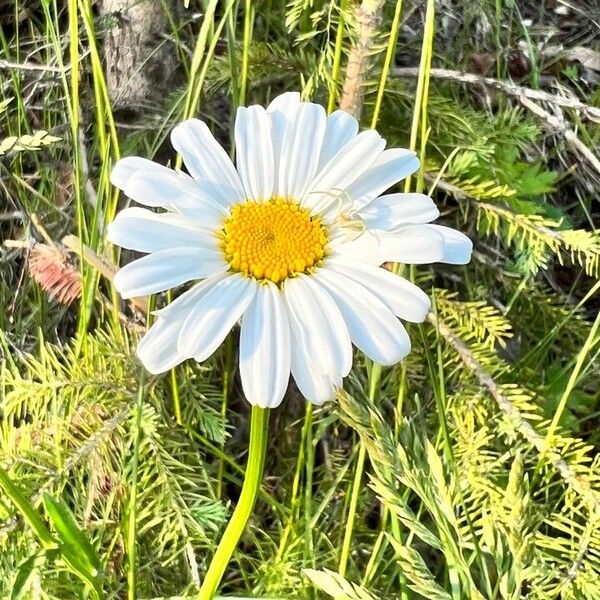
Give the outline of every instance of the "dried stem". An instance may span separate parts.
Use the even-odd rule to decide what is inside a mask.
[[[340,109],[348,112],[357,118],[361,115],[363,102],[364,84],[370,71],[370,58],[372,54],[377,28],[380,23],[384,2],[380,0],[364,0],[357,9],[357,19],[359,30],[358,40],[351,49],[349,56],[340,104]]]
[[[574,150],[575,149],[600,175],[600,161],[594,152],[583,143],[569,126],[565,119],[550,113],[534,102],[527,97],[521,96],[519,100],[521,104],[542,120],[548,129],[555,133],[561,133]]]
[[[62,243],[70,250],[75,253],[82,255],[85,261],[112,283],[118,268],[101,258],[90,248],[81,242],[77,236],[73,235],[68,235],[62,239]],[[148,299],[144,297],[140,297],[129,300],[136,309],[145,314],[148,308]]]
[[[450,80],[473,85],[481,85],[492,88],[519,99],[523,98],[550,103],[560,107],[573,109],[578,111],[591,120],[600,119],[600,108],[588,105],[575,98],[551,94],[542,90],[536,90],[520,86],[510,81],[505,81],[469,73],[462,73],[458,71],[439,68],[432,68],[429,75],[433,78]],[[398,77],[418,77],[419,69],[414,67],[402,67],[392,69],[392,75]]]

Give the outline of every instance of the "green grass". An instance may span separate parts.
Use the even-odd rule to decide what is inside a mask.
[[[432,78],[429,68],[465,69],[472,53],[488,53],[494,62],[490,75],[506,80],[512,54],[521,39],[533,49],[540,40],[535,28],[523,33],[522,17],[546,26],[557,18],[552,12],[497,0],[454,3],[452,16],[438,3],[387,2],[366,64],[362,127],[376,127],[392,146],[413,147],[422,159],[422,171],[404,184],[408,191],[430,191],[441,208],[442,222],[467,233],[475,242],[475,256],[469,266],[396,267],[431,294],[435,317],[409,329],[414,350],[402,364],[382,369],[358,354],[338,401],[319,408],[308,405],[292,387],[281,407],[271,413],[264,477],[252,516],[218,591],[227,597],[379,599],[592,599],[600,596],[599,319],[600,238],[596,232],[598,173],[555,132],[503,93]],[[137,154],[180,165],[167,139],[170,129],[189,116],[204,118],[231,152],[231,120],[238,105],[267,102],[281,91],[295,90],[333,110],[340,103],[348,55],[359,34],[354,1],[193,1],[188,8],[164,2],[170,11],[166,36],[180,60],[181,83],[133,117],[112,105],[101,52],[111,22],[88,0],[45,0],[32,8],[14,0],[0,26],[0,234],[3,240],[44,241],[31,218],[35,214],[54,243],[73,233],[82,241],[78,252],[69,252],[68,267],[82,273],[82,297],[68,308],[56,302],[29,276],[26,250],[11,244],[0,247],[0,598],[87,598],[120,598],[194,598],[238,498],[246,467],[250,413],[238,379],[235,332],[206,364],[184,363],[163,378],[145,375],[134,353],[146,316],[120,299],[104,274],[83,258],[84,244],[113,266],[132,259],[107,243],[104,230],[124,201],[109,183],[110,168],[120,156]],[[584,103],[600,105],[577,63],[567,73],[549,73],[538,50],[520,85],[554,91],[556,78]],[[563,109],[564,119],[590,149],[599,146],[599,125],[570,109]],[[565,46],[592,45],[598,35],[577,12]],[[396,62],[421,67],[418,78],[399,78],[393,73]],[[91,567],[95,554],[102,565],[101,576]]]

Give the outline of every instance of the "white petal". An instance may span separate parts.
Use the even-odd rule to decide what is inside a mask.
[[[258,286],[257,293],[244,315],[241,324],[239,365],[242,385],[246,398],[252,405],[273,408],[280,404],[288,386],[291,358],[291,344],[288,318],[280,290],[271,281]]]
[[[196,302],[185,321],[178,342],[179,351],[187,357],[193,357],[200,362],[212,355],[235,324],[241,317],[252,300],[256,291],[257,284],[255,279],[235,274],[218,281],[211,289]]]
[[[165,318],[180,312],[185,313],[189,312],[198,300],[204,295],[219,281],[229,276],[228,272],[221,272],[204,279],[180,295],[174,300],[162,308],[154,311],[153,314],[158,317]]]
[[[405,225],[391,233],[375,230],[379,239],[378,250],[383,261],[400,262],[406,264],[428,264],[441,261],[444,255],[445,247],[443,236],[429,225]],[[343,252],[341,246],[338,251]]]
[[[354,231],[354,236],[345,236],[340,234],[330,240],[328,246],[330,250],[329,258],[334,259],[340,258],[344,260],[354,260],[378,266],[385,262],[385,259],[381,252],[380,243],[381,232],[377,230],[367,230],[357,235]],[[338,232],[333,230],[334,235]]]
[[[389,188],[417,170],[419,166],[419,161],[414,152],[405,149],[395,148],[383,152],[371,167],[367,170],[348,187],[347,192],[352,198],[356,206],[360,207],[365,205]]]
[[[158,319],[141,340],[137,348],[137,354],[147,370],[154,374],[165,372],[188,358],[179,350],[178,341],[184,322],[193,306],[220,280],[227,276],[222,273],[204,280],[185,292],[172,302],[162,309],[154,312]]]
[[[321,170],[317,175],[302,203],[314,212],[323,212],[332,205],[347,202],[349,197],[345,192],[346,188],[373,164],[384,150],[385,142],[375,130],[368,130],[362,132],[353,138],[339,150]]]
[[[171,134],[171,141],[173,146],[182,156],[186,166],[192,177],[200,182],[212,182],[211,190],[214,195],[214,200],[226,207],[235,201],[241,201],[244,197],[244,191],[234,165],[225,151],[214,137],[205,123],[197,119],[189,119],[176,126]]]
[[[301,103],[290,126],[286,128],[285,136],[282,144],[275,195],[300,200],[307,188],[312,182],[317,172],[318,162],[325,131],[326,116],[324,108],[318,104],[306,103]]]
[[[410,339],[405,329],[387,306],[365,287],[354,280],[329,269],[319,269],[315,275],[315,280],[325,287],[335,301],[343,316],[349,331],[353,343],[366,355],[374,361],[383,365],[391,365],[397,363],[411,351]]]
[[[129,156],[121,159],[116,162],[110,174],[110,180],[112,184],[123,191],[129,180],[135,173],[142,172],[153,172],[160,170],[170,171],[170,169],[148,159],[136,156]]]
[[[238,170],[245,192],[246,197],[259,201],[269,200],[273,196],[274,184],[274,158],[271,134],[271,120],[263,107],[255,105],[248,107],[239,107],[237,113],[235,124],[236,160]]]
[[[164,213],[158,214],[149,210],[136,207],[132,207],[121,211],[107,229],[107,237],[112,243],[124,248],[135,250],[141,252],[152,252],[177,247],[196,247],[217,249],[217,241],[215,235],[197,222],[179,214],[171,213]]]
[[[356,262],[346,262],[338,260],[327,261],[327,267],[361,284],[377,297],[397,316],[411,322],[420,322],[424,321],[431,308],[431,303],[429,297],[419,287],[400,276],[382,268]]]
[[[189,208],[201,208],[207,205],[214,208],[215,204],[211,194],[207,193],[190,177],[184,173],[173,170],[152,161],[138,157],[133,156],[124,158],[118,161],[112,171],[110,177],[112,184],[123,190],[126,195],[138,203],[147,206],[168,208],[178,210]]]
[[[301,356],[305,357],[305,362],[310,359],[321,374],[332,376],[346,376],[352,365],[352,353],[350,337],[342,316],[339,310],[329,294],[308,276],[301,275],[294,278],[289,278],[284,282],[283,291],[290,319],[290,324],[294,337],[295,343],[301,347]]]
[[[438,233],[442,235],[444,240],[444,255],[439,261],[447,264],[462,265],[470,263],[473,246],[472,241],[464,234],[452,228],[440,225],[428,225],[427,227],[433,229]]]
[[[287,131],[292,125],[295,119],[295,116],[300,106],[300,94],[297,92],[287,92],[276,97],[269,105],[266,110],[270,117],[271,121],[272,142],[273,148],[274,164],[275,188],[277,191],[277,179],[281,157],[281,152],[284,139]]]
[[[335,399],[335,388],[342,386],[342,380],[341,376],[330,376],[320,374],[314,364],[310,362],[310,357],[306,355],[301,345],[294,338],[292,341],[292,352],[291,373],[302,395],[312,403],[316,405],[322,405],[324,402]]]
[[[177,341],[180,330],[183,323],[183,314],[181,319],[158,319],[144,336],[137,347],[137,355],[146,369],[153,374],[160,374],[174,367],[184,361],[185,357],[179,353],[177,346]]]
[[[228,268],[220,251],[203,248],[190,248],[182,247],[158,251],[136,260],[121,268],[114,277],[114,285],[124,299],[156,293],[178,286],[188,281],[207,277]]]
[[[327,116],[325,135],[319,159],[319,170],[326,165],[341,148],[357,135],[359,126],[358,121],[350,114],[342,110],[338,110]]]
[[[146,369],[153,374],[160,374],[174,367],[184,361],[186,357],[181,354],[177,347],[177,342],[180,331],[187,313],[182,313],[167,319],[159,318],[144,336],[138,345],[137,350],[137,355]]]
[[[403,225],[428,223],[438,218],[439,211],[432,199],[424,194],[414,193],[400,193],[385,195],[377,198],[359,211],[357,216],[364,220],[369,228],[380,229],[386,231],[391,231]]]
[[[267,107],[267,112],[272,113],[276,111],[281,111],[286,112],[291,109],[296,105],[300,104],[300,92],[285,92],[275,97],[270,103]]]

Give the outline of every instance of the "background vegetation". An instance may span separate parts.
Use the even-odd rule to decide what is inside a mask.
[[[118,156],[137,154],[176,164],[167,134],[178,121],[194,114],[210,123],[217,137],[230,148],[232,115],[239,104],[265,102],[281,91],[297,89],[333,110],[339,103],[361,115],[364,127],[377,127],[390,145],[416,148],[424,167],[405,189],[430,191],[441,207],[444,222],[469,234],[476,246],[470,266],[403,269],[432,295],[434,311],[428,323],[410,328],[414,350],[404,363],[382,371],[359,355],[338,402],[313,410],[293,388],[271,420],[266,474],[255,513],[223,583],[222,594],[268,598],[409,599],[600,598],[599,317],[600,237],[594,225],[598,218],[600,121],[600,15],[596,2],[490,0],[405,2],[297,0],[191,0],[187,1],[2,0],[0,15],[0,248],[0,463],[11,478],[0,477],[0,598],[114,598],[193,597],[236,498],[244,471],[248,411],[235,370],[235,340],[231,340],[205,365],[186,363],[163,378],[145,376],[133,352],[145,325],[146,300],[121,303],[109,283],[116,264],[130,260],[105,243],[104,230],[122,201],[107,178]]]

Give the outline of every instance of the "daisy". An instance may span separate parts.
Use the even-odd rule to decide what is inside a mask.
[[[376,363],[389,366],[401,360],[410,352],[410,339],[401,321],[422,322],[430,310],[430,298],[414,284],[380,266],[385,262],[467,264],[473,245],[465,235],[447,227],[430,224],[440,213],[429,196],[415,193],[382,193],[420,167],[414,152],[404,149],[385,149],[386,141],[374,130],[358,131],[360,125],[351,115],[339,110],[328,116],[320,105],[300,101],[299,93],[284,93],[265,108],[259,106],[239,107],[235,123],[236,166],[202,121],[193,118],[176,126],[171,135],[172,145],[182,156],[189,174],[135,156],[119,160],[111,174],[111,182],[138,204],[165,210],[159,213],[140,207],[125,208],[108,227],[108,238],[119,246],[148,254],[120,269],[113,282],[123,298],[150,295],[194,281],[191,288],[157,313],[157,320],[138,345],[137,354],[146,368],[157,375],[190,358],[202,362],[215,352],[234,325],[241,321],[239,363],[244,395],[253,406],[274,407],[281,403],[291,374],[302,394],[316,405],[332,399],[352,365],[352,343]]]

